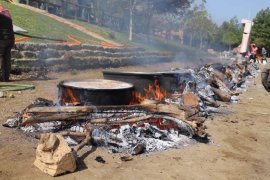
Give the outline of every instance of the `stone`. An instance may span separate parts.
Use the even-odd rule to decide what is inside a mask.
[[[39,168],[43,172],[52,176],[56,176],[69,172],[73,172],[77,169],[76,162],[76,156],[75,154],[65,141],[62,135],[58,134],[50,133],[46,133],[41,135],[41,138],[36,150],[36,160],[34,161],[34,165]]]
[[[36,59],[37,57],[37,53],[39,52],[33,51],[21,51],[22,58],[27,59]]]
[[[14,94],[10,93],[8,96],[8,98],[15,98]]]
[[[5,93],[2,91],[0,91],[0,98],[4,98],[5,97]]]

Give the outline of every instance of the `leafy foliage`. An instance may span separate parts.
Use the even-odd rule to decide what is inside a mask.
[[[227,21],[223,22],[223,23],[220,28],[221,36],[221,42],[225,44],[226,45],[228,45],[230,50],[231,50],[231,46],[236,46],[240,44],[241,43],[242,33],[242,29],[236,17],[233,17],[228,23]]]
[[[269,53],[270,49],[270,8],[266,8],[268,9],[260,10],[262,11],[258,12],[254,20],[254,25],[252,31],[252,40],[260,47],[265,47],[268,51]]]

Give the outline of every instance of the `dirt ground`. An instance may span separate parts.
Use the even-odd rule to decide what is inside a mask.
[[[248,91],[240,95],[241,101],[237,104],[225,105],[234,112],[227,115],[220,115],[213,118],[209,118],[206,123],[208,127],[207,132],[211,135],[212,143],[208,144],[198,143],[192,146],[144,155],[136,156],[132,161],[126,162],[121,161],[118,154],[111,154],[101,148],[91,149],[91,147],[85,148],[80,152],[78,171],[65,175],[59,177],[53,178],[43,173],[33,165],[35,157],[36,140],[15,129],[11,129],[0,126],[0,180],[19,179],[47,179],[66,179],[79,179],[81,180],[88,179],[186,179],[190,180],[195,179],[207,180],[210,179],[218,180],[227,179],[270,179],[270,115],[269,117],[270,94],[264,90],[260,82],[260,76],[250,84]],[[57,84],[60,80],[73,79],[102,78],[102,69],[97,69],[80,72],[76,71],[54,74],[49,74],[50,80],[15,80],[14,83],[31,83],[37,86],[35,90],[16,92],[13,93],[16,98],[0,98],[0,123],[5,122],[7,118],[14,115],[14,112],[18,112],[31,103],[35,98],[40,97],[51,99],[56,99],[57,95]],[[140,71],[148,70],[158,71],[174,67],[181,66],[178,64],[160,64],[160,65],[128,67],[120,68],[118,70],[131,71],[135,70]],[[106,163],[104,164],[95,161],[96,156],[102,156]]]

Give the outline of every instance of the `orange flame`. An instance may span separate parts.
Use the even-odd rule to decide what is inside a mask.
[[[145,95],[142,95],[141,93],[134,91],[132,94],[132,102],[131,100],[130,105],[135,104],[139,104],[146,99],[158,100],[159,101],[164,101],[164,100],[168,95],[168,93],[164,90],[161,89],[159,85],[157,80],[155,80],[154,85],[154,86],[150,84],[149,85],[147,90],[145,87],[144,92],[145,90]]]
[[[80,104],[80,102],[78,98],[77,98],[73,89],[71,88],[65,88],[64,92],[60,100],[60,103],[63,104],[71,103],[72,105],[76,105]]]

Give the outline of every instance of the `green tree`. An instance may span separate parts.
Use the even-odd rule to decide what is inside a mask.
[[[187,13],[186,19],[184,23],[185,23],[185,32],[186,36],[189,36],[189,45],[191,46],[193,45],[193,41],[197,42],[199,43],[197,43],[200,49],[202,49],[212,37],[215,29],[215,25],[212,20],[209,16],[208,13],[203,5],[199,6],[196,6],[191,10]]]
[[[263,10],[262,10],[259,12],[257,14],[254,20],[254,26],[253,26],[251,35],[252,41],[253,41],[260,47],[265,47],[268,51],[269,53],[270,49],[270,9],[268,8]]]
[[[234,17],[229,21],[227,21],[223,22],[223,23],[219,29],[220,29],[221,37],[221,43],[225,44],[225,45],[229,46],[229,50],[231,50],[232,46],[236,46],[240,44],[241,43],[242,33],[242,28],[239,23],[236,17]]]

